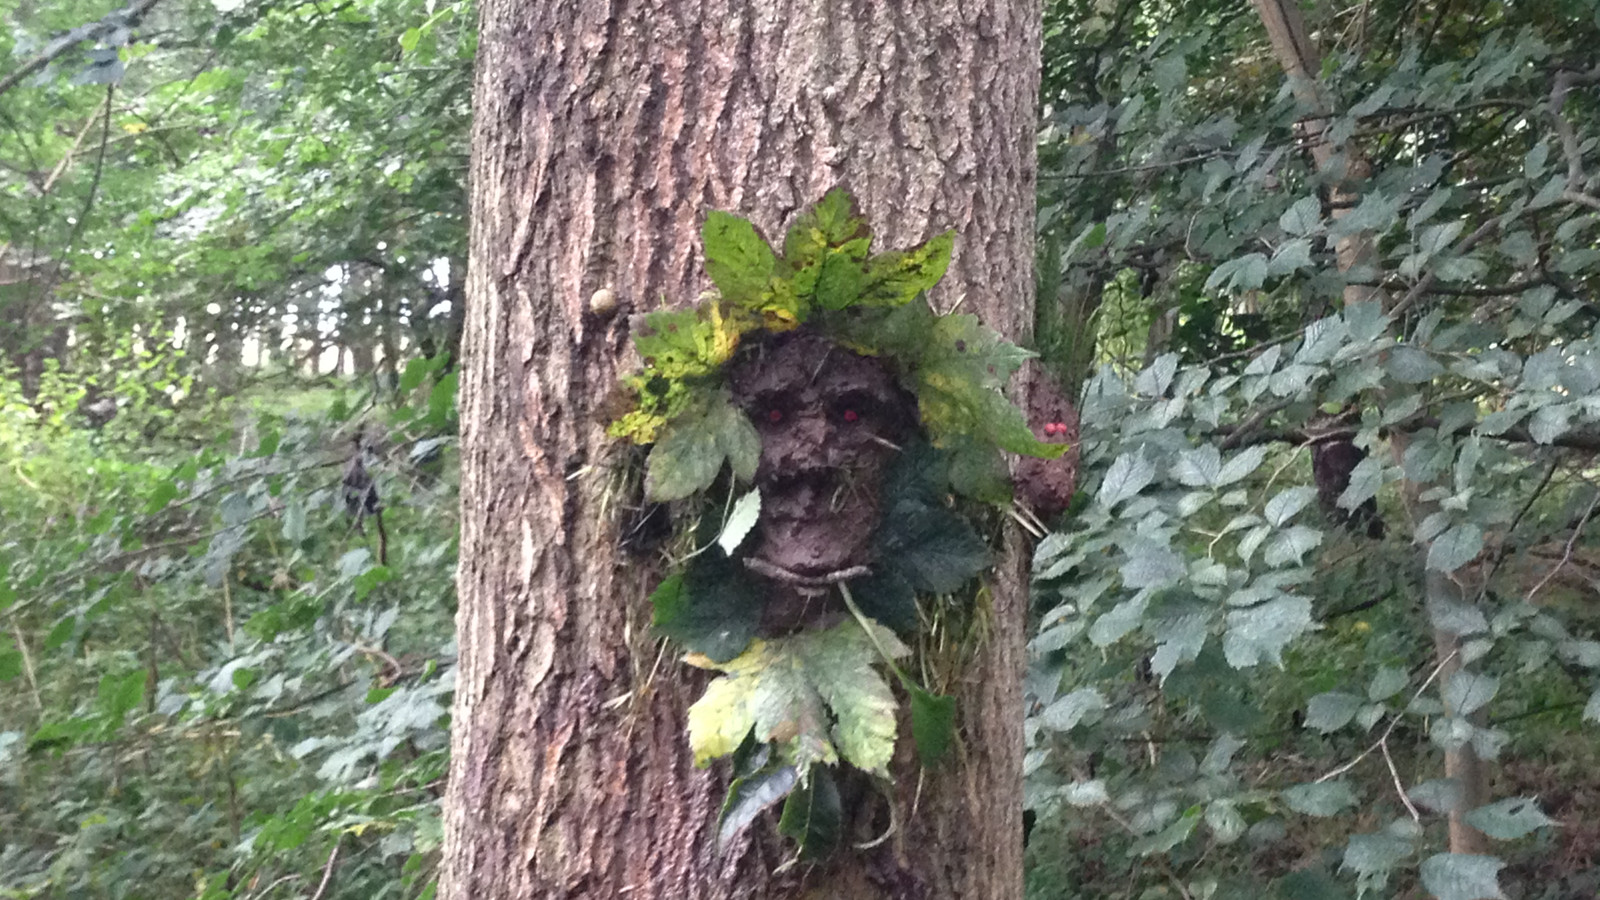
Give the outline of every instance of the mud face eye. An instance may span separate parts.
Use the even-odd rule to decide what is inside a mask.
[[[852,427],[871,424],[880,417],[879,401],[871,396],[858,392],[851,392],[833,399],[829,404],[829,418],[840,425]]]
[[[767,411],[765,418],[767,422],[774,425],[781,424],[786,417],[784,412],[780,409],[776,408],[772,408]]]

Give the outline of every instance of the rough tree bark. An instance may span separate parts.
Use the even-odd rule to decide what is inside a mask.
[[[1021,678],[1025,591],[1022,555],[1014,540],[995,580],[988,638],[957,690],[965,736],[955,763],[925,778],[902,777],[901,830],[873,853],[849,853],[845,864],[773,874],[782,852],[759,838],[715,858],[711,839],[724,776],[694,769],[684,738],[685,710],[701,685],[648,635],[648,563],[619,550],[622,450],[604,436],[603,396],[629,367],[628,314],[693,301],[703,288],[697,231],[709,207],[748,215],[771,236],[835,183],[852,188],[885,247],[904,246],[951,226],[959,230],[956,258],[933,304],[976,313],[1002,332],[1020,338],[1032,317],[1034,145],[1039,19],[1037,0],[902,0],[882,3],[706,2],[557,3],[552,0],[487,0],[482,4],[472,163],[472,221],[462,388],[463,508],[458,627],[460,647],[441,894],[444,898],[730,898],[799,897],[1012,898],[1021,896]],[[589,308],[599,289],[613,290],[622,308],[607,316]]]

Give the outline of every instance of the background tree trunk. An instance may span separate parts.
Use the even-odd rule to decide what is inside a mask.
[[[752,2],[574,4],[537,0],[488,0],[482,5],[472,163],[472,223],[462,389],[463,507],[458,626],[460,648],[441,896],[448,898],[958,897],[1003,900],[1021,896],[1021,695],[1025,591],[1023,554],[1015,538],[993,584],[988,638],[957,688],[965,738],[953,762],[918,785],[914,771],[902,773],[899,833],[869,854],[850,850],[841,865],[773,874],[783,851],[758,836],[717,859],[711,846],[724,773],[693,768],[684,733],[685,711],[702,684],[649,636],[649,564],[618,549],[625,450],[605,437],[601,399],[631,365],[627,314],[693,301],[704,287],[697,231],[708,208],[736,210],[776,237],[796,212],[839,182],[854,190],[883,247],[904,246],[951,226],[959,231],[955,261],[933,304],[944,310],[957,303],[1015,338],[1032,319],[1034,145],[1040,11],[1035,0],[936,0],[848,5]],[[607,317],[588,312],[589,298],[602,287],[614,289],[623,309]]]

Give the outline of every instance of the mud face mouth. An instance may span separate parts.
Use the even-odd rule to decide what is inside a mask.
[[[770,566],[812,579],[871,562],[871,539],[880,517],[875,490],[864,490],[850,483],[850,473],[836,469],[815,469],[768,480],[762,487],[762,514],[758,528],[760,541],[752,554]]]

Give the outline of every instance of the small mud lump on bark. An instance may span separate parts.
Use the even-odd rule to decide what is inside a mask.
[[[767,338],[747,351],[730,373],[734,398],[760,432],[762,449],[755,481],[763,500],[753,557],[766,569],[791,575],[790,585],[820,579],[849,568],[871,564],[871,540],[880,520],[882,475],[888,464],[917,428],[916,399],[901,388],[883,361],[850,351],[805,328]]]

